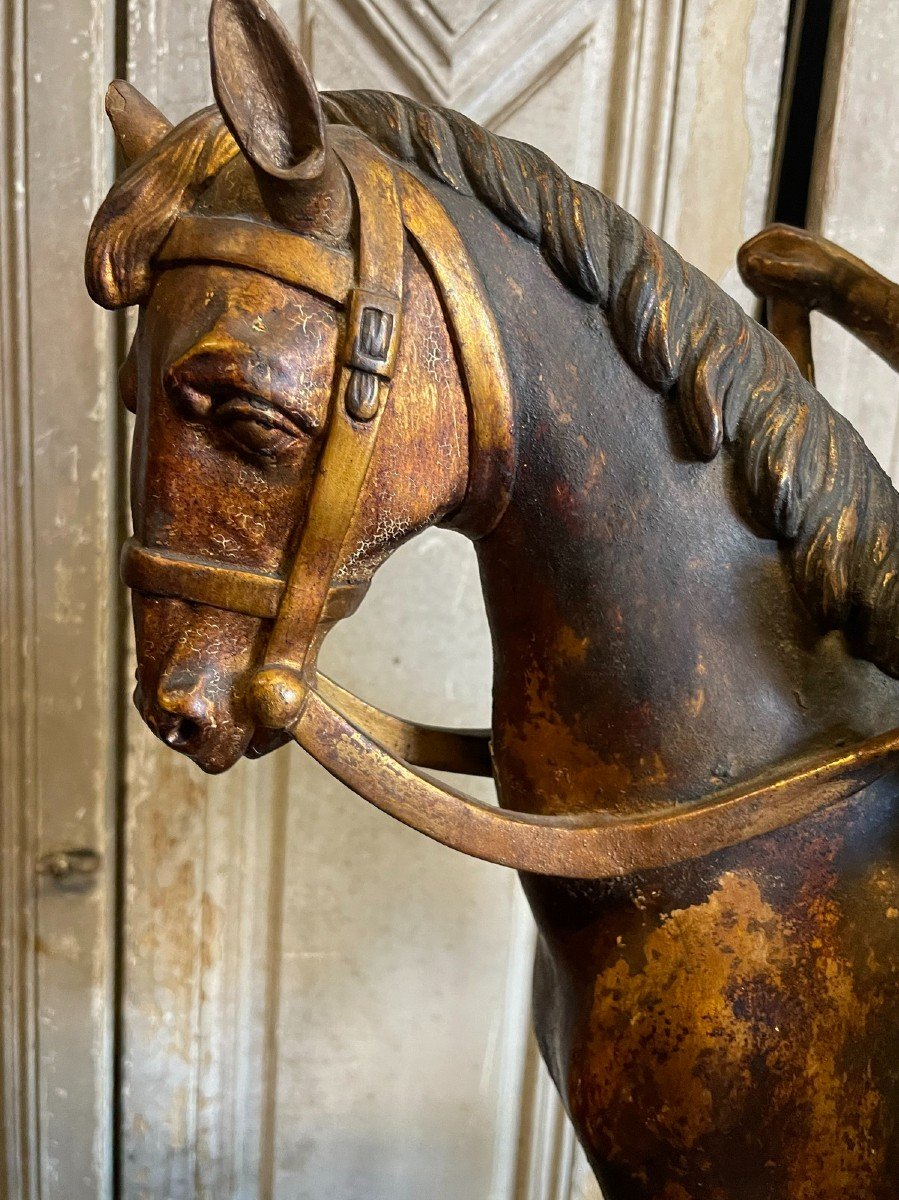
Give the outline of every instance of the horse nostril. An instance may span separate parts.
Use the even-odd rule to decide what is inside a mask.
[[[162,677],[158,686],[156,699],[158,708],[164,715],[161,720],[168,744],[180,746],[193,739],[215,723],[212,702],[206,691],[207,681],[203,675],[196,675],[171,668]],[[168,735],[175,739],[170,742]]]
[[[184,749],[195,743],[202,733],[202,728],[198,722],[189,717],[182,717],[177,719],[173,725],[164,732],[162,740],[170,747],[176,749]]]

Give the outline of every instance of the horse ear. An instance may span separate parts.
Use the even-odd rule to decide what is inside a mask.
[[[228,128],[254,170],[262,197],[275,219],[300,232],[313,233],[340,244],[349,232],[352,207],[348,182],[342,168],[327,144],[327,127],[316,86],[298,48],[266,0],[213,0],[210,15],[210,49],[214,95]]]
[[[114,80],[107,89],[105,100],[105,108],[119,146],[128,165],[155,147],[172,129],[172,124],[156,107],[128,82],[123,80]]]
[[[311,181],[323,175],[326,156],[326,126],[316,86],[298,48],[266,0],[213,0],[210,17],[210,47],[214,95],[224,118],[238,145],[259,173],[284,181]]]

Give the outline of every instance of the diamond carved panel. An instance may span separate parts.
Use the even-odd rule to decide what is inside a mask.
[[[489,78],[510,70],[520,58],[531,55],[544,39],[545,32],[565,22],[570,40],[574,26],[583,28],[596,22],[597,7],[588,0],[493,0],[487,3],[463,0],[447,7],[426,2],[409,3],[398,0],[347,0],[341,5],[324,4],[319,0],[306,0],[298,16],[307,44],[315,38],[314,30],[323,22],[342,32],[348,40],[335,45],[343,70],[354,76],[365,73],[369,55],[399,59],[403,75],[411,73],[419,82],[414,92],[419,98],[446,105],[460,106],[460,98],[476,95],[478,77]],[[366,52],[359,54],[360,38]]]

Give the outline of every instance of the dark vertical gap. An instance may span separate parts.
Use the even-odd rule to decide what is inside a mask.
[[[791,0],[787,49],[784,64],[769,216],[771,220],[804,227],[806,221],[820,106],[833,4],[833,0]]]
[[[126,814],[127,796],[126,755],[127,739],[125,694],[128,605],[116,568],[114,586],[116,600],[111,661],[115,691],[113,717],[115,834],[114,905],[112,1116],[112,1182],[113,1200],[123,1200],[124,1194],[122,1131],[123,1114],[122,1109],[124,1041],[123,1015],[125,952]],[[113,496],[113,544],[117,548],[127,536],[126,498],[128,493],[126,448],[127,442],[127,415],[115,388],[114,401],[115,450]],[[128,0],[114,0],[114,70],[117,78],[128,78]],[[127,351],[127,321],[125,311],[115,314],[114,352],[117,366],[123,362]],[[121,154],[116,145],[113,168],[117,176],[123,165]]]

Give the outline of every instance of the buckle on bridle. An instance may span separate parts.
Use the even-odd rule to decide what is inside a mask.
[[[352,417],[362,421],[371,420],[379,409],[382,382],[388,385],[393,375],[400,339],[401,303],[398,298],[383,290],[357,287],[352,290],[347,313],[347,331],[343,363],[351,372],[346,388],[345,399],[347,410]]]

